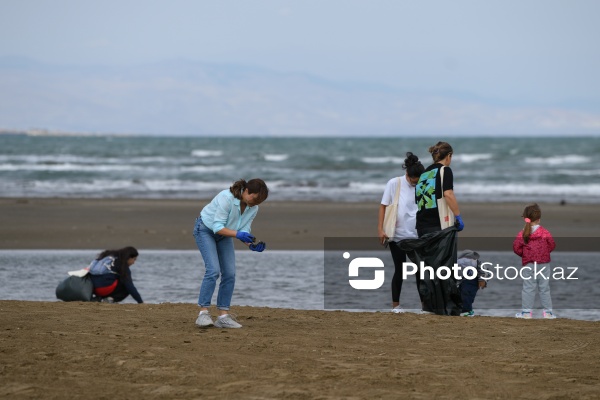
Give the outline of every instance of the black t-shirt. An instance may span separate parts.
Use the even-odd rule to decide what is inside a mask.
[[[440,181],[440,169],[444,165],[437,163],[428,167],[420,177],[415,190],[415,200],[418,208],[417,215],[416,229],[441,228],[437,206],[437,200],[442,197],[442,191]],[[452,170],[448,167],[444,167],[444,174],[443,190],[453,190],[453,175]]]

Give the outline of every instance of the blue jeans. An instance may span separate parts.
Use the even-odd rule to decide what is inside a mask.
[[[473,303],[479,289],[479,285],[478,278],[476,277],[470,280],[465,278],[462,279],[461,286],[462,312],[468,312],[473,310]]]
[[[211,304],[212,297],[216,287],[216,282],[220,275],[219,291],[217,297],[217,308],[221,310],[229,310],[234,289],[236,268],[235,261],[235,254],[233,238],[216,234],[202,223],[201,218],[197,218],[193,233],[199,250],[203,258],[205,266],[205,274],[201,285],[198,302],[199,306],[208,308]]]

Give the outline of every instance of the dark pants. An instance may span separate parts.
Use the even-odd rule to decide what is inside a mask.
[[[95,296],[93,300],[97,301],[101,301],[103,298],[107,298],[108,297],[112,298],[114,302],[120,302],[122,301],[129,296],[129,293],[125,285],[124,285],[119,281],[117,285],[113,291],[109,294],[104,296]]]
[[[402,265],[406,260],[406,252],[399,248],[396,242],[390,242],[389,245],[390,250],[395,267],[395,271],[392,280],[392,301],[399,303],[402,286],[403,282],[402,275]],[[420,297],[419,284],[420,281],[419,276],[419,271],[415,275],[417,287],[418,292]]]
[[[464,312],[472,311],[472,306],[479,288],[478,283],[478,279],[477,278],[470,280],[462,280],[461,285],[462,310]]]

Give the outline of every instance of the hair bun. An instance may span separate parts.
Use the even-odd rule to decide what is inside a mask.
[[[404,161],[405,166],[408,167],[419,164],[420,162],[418,158],[419,157],[415,155],[411,152],[407,152],[406,154],[406,158]]]

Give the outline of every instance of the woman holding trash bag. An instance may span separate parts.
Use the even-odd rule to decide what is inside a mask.
[[[453,149],[447,142],[439,142],[429,148],[434,164],[430,165],[420,177],[415,190],[415,199],[418,207],[416,227],[419,238],[401,241],[399,247],[405,251],[413,263],[420,265],[420,261],[437,271],[442,266],[453,266],[457,260],[457,231],[463,230],[464,226],[453,190],[453,176],[452,171],[449,167],[452,161]],[[419,287],[424,313],[434,313],[442,315],[460,315],[462,308],[462,301],[453,276],[443,280],[437,276],[429,276],[423,270],[423,274]],[[444,218],[448,209],[454,214],[457,223],[452,226],[452,220]]]
[[[457,225],[458,231],[464,230],[464,223],[460,214],[458,203],[454,195],[453,188],[453,174],[450,168],[453,152],[451,145],[445,142],[440,142],[429,148],[434,163],[425,169],[425,171],[420,177],[415,190],[415,197],[418,209],[416,227],[419,238],[427,233],[438,231],[442,230],[438,205],[440,199],[444,198],[449,208],[455,216]],[[443,173],[443,182],[440,178]]]
[[[208,204],[202,209],[194,227],[193,234],[205,264],[205,274],[201,285],[198,304],[201,308],[196,323],[199,327],[205,328],[213,325],[220,328],[242,328],[241,324],[234,320],[229,313],[235,282],[236,265],[233,238],[240,240],[253,251],[258,252],[264,251],[266,247],[265,243],[261,242],[255,244],[255,238],[251,233],[251,225],[258,212],[258,205],[268,198],[268,187],[262,179],[252,179],[247,182],[242,179],[237,181],[228,189],[222,191]],[[214,323],[208,309],[211,304],[212,297],[216,287],[216,282],[220,275],[220,283],[217,298],[217,306],[220,315]]]
[[[138,251],[133,247],[129,246],[116,250],[106,250],[100,253],[91,263],[89,267],[89,272],[94,288],[95,300],[105,302],[120,302],[130,295],[139,303],[144,303],[133,282],[131,274],[130,267],[135,263],[138,256]]]
[[[405,312],[400,305],[400,296],[403,282],[402,275],[402,265],[406,260],[406,253],[398,247],[398,241],[405,239],[418,237],[415,229],[417,208],[415,202],[415,187],[424,168],[418,157],[411,152],[407,152],[402,168],[407,172],[402,176],[393,178],[389,180],[384,191],[379,209],[378,220],[378,234],[381,244],[389,246],[395,268],[392,280],[392,312],[397,313]],[[384,218],[387,207],[396,202],[398,203],[395,229],[393,237],[389,238],[384,230]],[[419,286],[419,277],[416,273],[417,287]],[[395,198],[397,192],[397,200]]]

